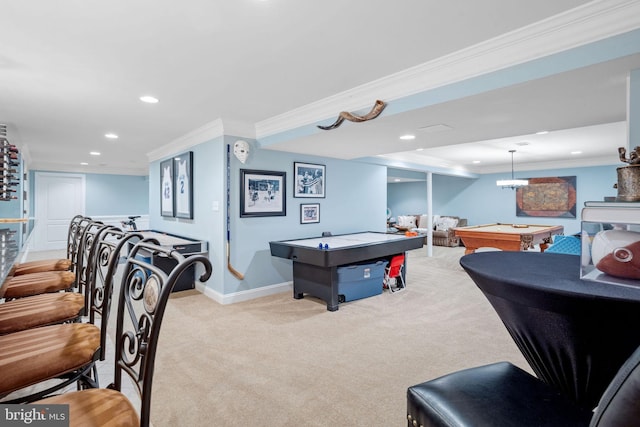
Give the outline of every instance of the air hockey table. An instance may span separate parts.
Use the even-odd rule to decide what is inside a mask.
[[[180,253],[186,257],[201,254],[207,254],[208,250],[208,242],[155,230],[134,231],[141,234],[146,238],[152,238],[158,241],[159,245],[166,248],[171,248]],[[195,288],[195,266],[191,266],[183,273],[173,288],[173,292],[191,289]],[[167,273],[168,273],[178,264],[175,259],[149,253],[144,254],[147,251],[141,251],[139,254],[150,258],[152,263]]]
[[[338,267],[370,260],[377,260],[403,253],[409,250],[421,248],[424,243],[424,236],[407,236],[400,234],[391,234],[379,232],[361,232],[357,233],[270,242],[271,255],[277,257],[293,260],[293,298],[299,299],[303,298],[305,293],[318,297],[327,303],[327,310],[332,311],[338,310],[339,301],[338,290]]]

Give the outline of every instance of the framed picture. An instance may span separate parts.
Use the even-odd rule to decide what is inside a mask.
[[[192,172],[193,152],[190,151],[174,157],[174,185],[175,217],[180,218],[193,219],[193,181]]]
[[[325,198],[325,166],[323,165],[304,163],[298,162],[294,162],[294,175],[295,179],[294,188],[294,197],[301,198]]]
[[[240,196],[240,217],[286,216],[286,172],[254,170],[240,169],[240,176],[241,187]]]
[[[320,223],[320,204],[316,203],[312,204],[300,204],[300,224],[316,223]]]
[[[561,177],[551,177],[529,178],[527,186],[516,188],[516,215],[519,217],[542,217],[565,218],[576,218],[577,193],[576,176],[565,176]]]
[[[173,158],[160,163],[160,172],[161,210],[161,216],[174,217],[174,197],[173,164]]]

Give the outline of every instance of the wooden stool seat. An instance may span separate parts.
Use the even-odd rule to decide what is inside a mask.
[[[5,299],[19,298],[52,292],[56,292],[68,289],[75,283],[75,274],[70,271],[52,271],[48,272],[33,273],[10,277],[5,282],[6,289],[4,295]]]
[[[2,378],[0,385],[0,396],[7,394],[50,378],[56,378],[70,372],[80,369],[93,361],[94,357],[100,346],[100,328],[92,324],[82,323],[73,323],[41,327],[0,336],[0,371]]]
[[[33,273],[53,271],[69,271],[73,262],[69,259],[48,259],[46,260],[41,260],[29,261],[24,263],[16,264],[13,273],[14,276]]]
[[[131,426],[140,427],[140,422],[136,410],[127,397],[120,392],[115,390],[102,388],[100,389],[89,389],[78,392],[72,392],[44,399],[37,402],[39,404],[69,404],[69,425],[81,427],[126,427]]]
[[[71,426],[89,427],[94,426],[127,426],[150,427],[151,397],[156,354],[160,328],[167,303],[171,293],[183,272],[199,263],[205,269],[199,280],[203,283],[211,277],[212,265],[204,255],[194,255],[187,258],[172,248],[163,247],[141,238],[129,251],[127,260],[122,272],[118,303],[115,336],[116,340],[115,347],[113,382],[107,389],[87,389],[31,401],[36,404],[68,404],[70,410],[69,417]],[[132,380],[132,384],[140,396],[139,420],[136,411],[125,395],[121,394],[123,383],[123,374]],[[176,264],[168,275],[156,265],[151,264],[149,259],[138,254],[148,252],[175,260]],[[112,261],[118,260],[121,250],[134,233],[124,234],[122,241],[110,257]],[[110,290],[110,283],[107,283],[106,290]],[[108,323],[102,319],[102,324]]]
[[[63,292],[49,293],[17,299],[0,304],[0,335],[16,332],[36,327],[49,325],[71,321],[79,318],[84,307],[84,297],[81,293]]]

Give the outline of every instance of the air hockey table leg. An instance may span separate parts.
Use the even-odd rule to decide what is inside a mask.
[[[321,299],[327,303],[327,310],[332,311],[338,310],[339,301],[338,290],[337,270],[336,267],[322,267],[294,262],[293,265],[293,295],[294,299],[299,299],[303,298],[305,293]]]

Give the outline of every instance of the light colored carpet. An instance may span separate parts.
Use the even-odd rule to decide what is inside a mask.
[[[406,426],[406,387],[459,369],[505,360],[531,371],[490,305],[459,264],[464,248],[434,247],[434,257],[426,258],[426,248],[409,252],[406,290],[391,294],[386,291],[381,295],[341,304],[337,312],[327,312],[325,303],[310,297],[294,301],[290,292],[230,305],[221,305],[195,291],[185,291],[174,294],[168,305],[158,351],[152,405],[153,426],[230,426],[249,425],[272,426]]]

